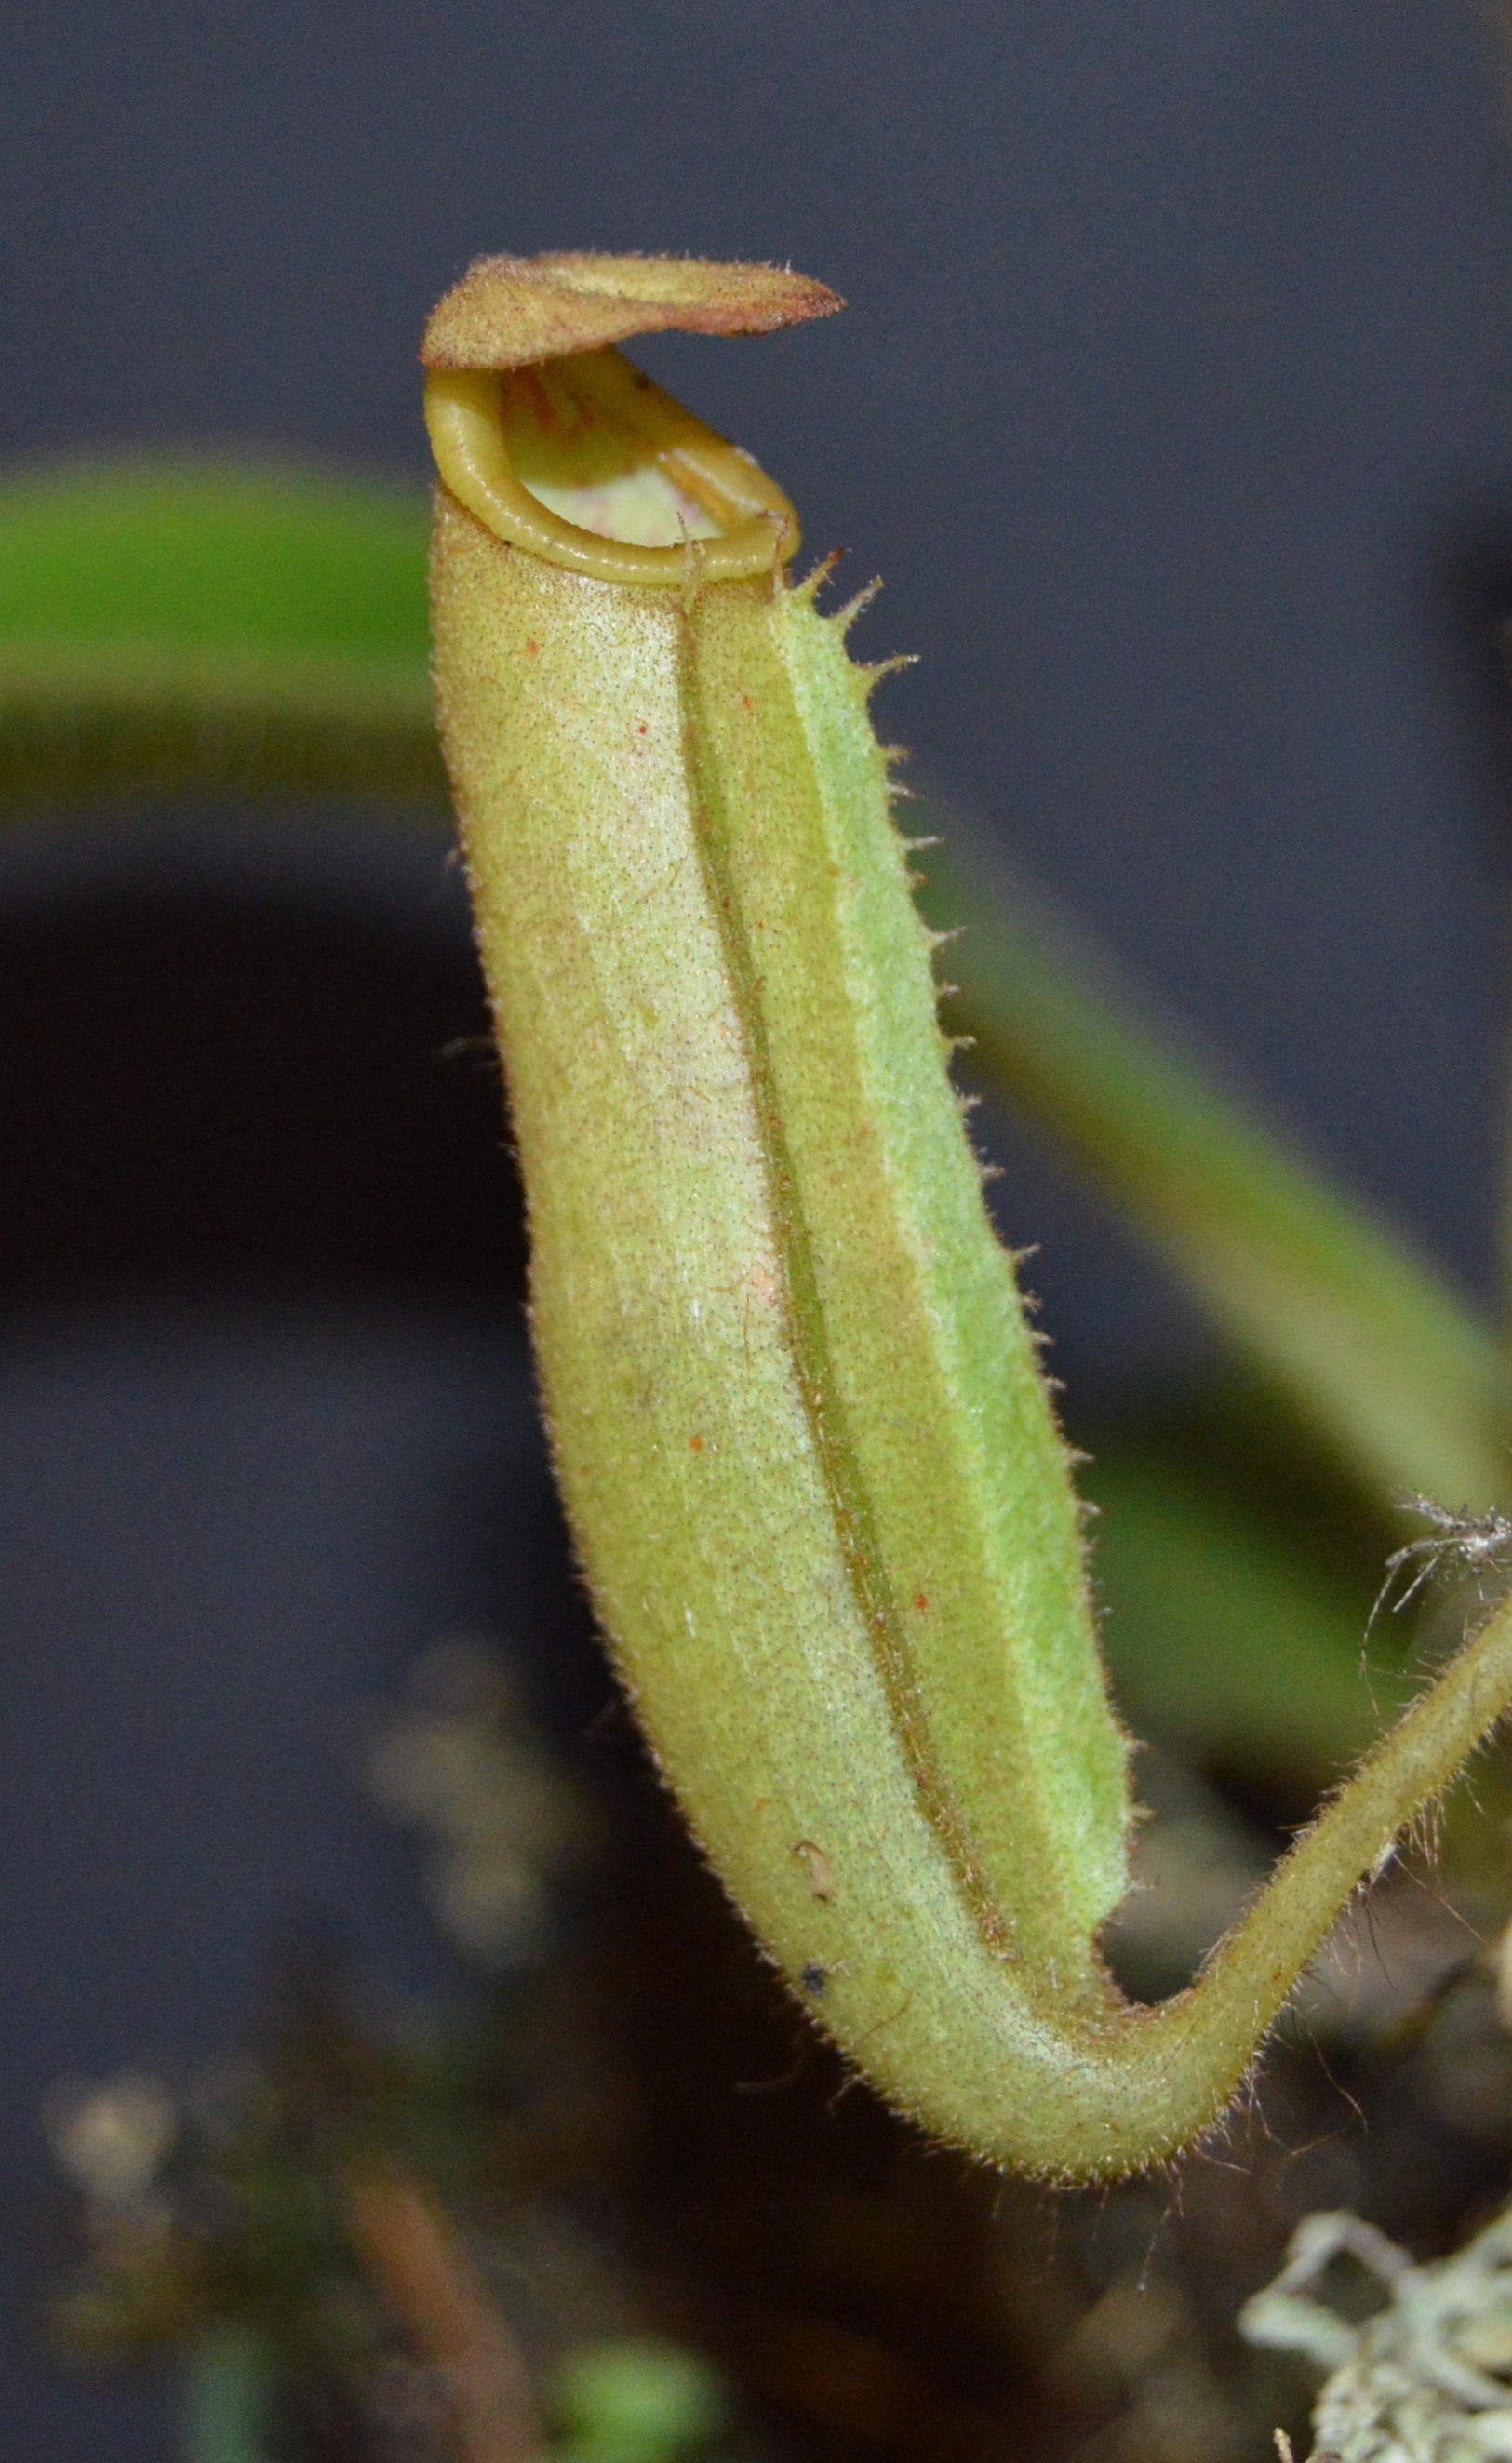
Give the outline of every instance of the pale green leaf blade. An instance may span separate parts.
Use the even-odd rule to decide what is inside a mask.
[[[430,715],[426,603],[427,507],[420,491],[267,465],[222,460],[82,463],[13,477],[0,491],[0,808],[54,806],[111,794],[199,790],[294,795],[339,793],[437,804],[446,795]]]

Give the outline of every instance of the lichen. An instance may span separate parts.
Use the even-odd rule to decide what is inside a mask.
[[[1457,2255],[1419,2266],[1377,2230],[1348,2213],[1314,2213],[1296,2230],[1281,2276],[1246,2304],[1239,2329],[1252,2343],[1301,2353],[1328,2373],[1312,2415],[1317,2437],[1310,2463],[1482,2463],[1486,2457],[1512,2457],[1512,2211],[1510,2206]],[[1351,2323],[1324,2296],[1323,2278],[1343,2257],[1352,2257],[1384,2297],[1384,2305],[1361,2323]]]

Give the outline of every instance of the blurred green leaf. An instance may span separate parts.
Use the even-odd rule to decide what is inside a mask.
[[[429,513],[425,491],[228,458],[69,464],[11,477],[0,496],[0,643],[63,643],[76,647],[135,639],[193,646],[370,655],[427,664],[426,561]]]
[[[1082,1483],[1100,1511],[1092,1527],[1094,1577],[1115,1694],[1137,1732],[1192,1763],[1316,1792],[1333,1781],[1372,1742],[1390,1712],[1402,1707],[1402,1633],[1387,1620],[1373,1640],[1370,1681],[1361,1663],[1369,1602],[1341,1575],[1313,1561],[1282,1526],[1160,1450],[1131,1440],[1100,1448]]]
[[[551,2450],[556,2463],[676,2463],[698,2452],[728,2425],[729,2406],[722,2379],[707,2361],[681,2345],[654,2338],[631,2337],[602,2343],[575,2354],[559,2376],[553,2408],[565,2434]]]
[[[0,492],[0,808],[66,803],[107,794],[197,790],[289,794],[344,793],[436,804],[447,795],[430,712],[426,598],[427,504],[421,491],[230,460],[79,464],[12,479]]]
[[[272,2405],[272,2366],[266,2344],[252,2329],[228,2325],[204,2336],[190,2348],[186,2361],[182,2449],[184,2463],[268,2463],[270,2451],[266,2438]]]
[[[946,805],[927,802],[925,827],[939,827],[946,844],[929,857],[930,884],[921,901],[931,923],[970,922],[951,964],[961,990],[949,1019],[975,1039],[968,1075],[1039,1119],[1072,1151],[1096,1185],[1161,1252],[1244,1358],[1375,1501],[1407,1488],[1483,1509],[1512,1487],[1512,1386],[1494,1333],[1400,1237],[1329,1182],[1235,1093],[1180,1030],[1131,990],[1103,947],[1013,874],[981,831]]]

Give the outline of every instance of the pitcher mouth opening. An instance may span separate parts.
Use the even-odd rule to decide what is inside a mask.
[[[792,556],[800,541],[798,514],[786,495],[749,456],[700,421],[611,346],[510,370],[432,368],[427,378],[426,416],[440,476],[458,500],[499,538],[556,564],[603,579],[678,586],[685,580],[692,542],[703,579],[719,580],[767,576]]]
[[[705,581],[775,576],[797,550],[800,527],[790,500],[751,457],[707,425],[627,360],[614,345],[640,333],[678,328],[725,335],[761,333],[835,312],[843,303],[832,291],[786,269],[684,259],[560,252],[534,258],[479,259],[432,313],[425,338],[427,424],[441,477],[457,500],[500,539],[572,571],[619,582],[683,586],[692,564]]]

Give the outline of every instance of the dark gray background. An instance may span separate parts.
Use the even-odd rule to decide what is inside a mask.
[[[1007,821],[1019,845],[1237,1041],[1349,1162],[1484,1272],[1485,1174],[1466,1155],[1494,1101],[1480,1021],[1445,992],[1488,994],[1494,929],[1482,890],[1503,815],[1484,701],[1483,593],[1512,552],[1512,146],[1486,0],[975,0],[723,6],[155,6],[107,11],[62,1],[11,17],[0,115],[0,437],[19,454],[93,440],[240,437],[420,471],[413,346],[427,304],[479,249],[583,243],[790,258],[851,297],[844,318],[773,344],[662,344],[653,355],[778,470],[805,512],[811,544],[843,544],[889,581],[872,638],[924,657],[892,707],[918,755]]]
[[[480,249],[587,245],[789,258],[851,298],[834,323],[765,344],[655,343],[645,359],[769,464],[804,510],[808,539],[888,578],[869,644],[923,654],[887,711],[927,770],[997,818],[1017,853],[1142,964],[1333,1161],[1486,1293],[1497,1281],[1508,755],[1494,623],[1512,601],[1512,122],[1491,13],[1469,0],[861,0],[727,6],[79,6],[8,11],[0,85],[0,446],[11,459],[102,443],[237,440],[422,475],[414,344],[429,302]],[[1,1618],[12,1692],[8,1950],[10,2201],[40,2167],[29,2104],[56,2071],[207,2055],[242,2026],[270,1926],[307,1883],[399,1986],[438,1975],[403,1864],[339,1787],[338,1714],[454,1616],[572,1621],[537,1559],[554,1544],[517,1363],[517,1259],[483,1089],[428,1095],[413,1061],[474,1020],[464,929],[432,849],[403,856],[362,828],[269,833],[228,821],[212,860],[176,835],[39,841],[0,878],[0,935],[13,959],[6,1165],[49,1193],[10,1220],[13,1340],[0,1381]],[[1046,1243],[1038,1275],[1073,1387],[1159,1373],[1176,1320],[1053,1175],[1029,1157],[1004,1198],[1009,1232]],[[0,2399],[0,2447],[18,2458],[165,2453],[162,2402],[47,2393],[13,2371]],[[359,1050],[299,989],[311,968],[374,1029]],[[288,1103],[298,1062],[337,1037],[323,1096]],[[297,934],[310,966],[277,974],[277,944]],[[516,1499],[482,1548],[490,1493]],[[104,1101],[97,1058],[125,1055]]]

